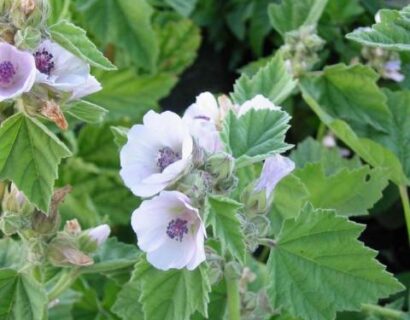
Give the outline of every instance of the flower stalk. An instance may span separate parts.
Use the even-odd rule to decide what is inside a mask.
[[[74,268],[69,272],[63,272],[63,273],[60,278],[48,293],[48,301],[51,302],[58,298],[64,291],[71,287],[71,286],[77,279],[80,274],[80,270],[78,268]]]
[[[239,280],[233,277],[227,276],[225,276],[226,287],[227,291],[227,304],[228,320],[239,320],[241,319],[240,314],[240,299],[239,284]]]

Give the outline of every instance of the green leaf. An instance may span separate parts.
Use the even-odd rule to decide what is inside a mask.
[[[154,319],[173,320],[189,320],[191,315],[197,310],[207,318],[207,305],[209,301],[209,293],[211,289],[207,275],[207,267],[203,265],[193,271],[189,271],[185,269],[178,270],[162,271],[156,269],[144,261],[137,263],[133,278],[140,283],[140,288],[141,294],[139,300],[143,307],[144,315],[146,320]]]
[[[197,52],[201,42],[200,30],[190,19],[181,19],[177,21],[171,20],[158,27],[159,40],[160,44],[160,53],[158,61],[158,70],[161,72],[168,72],[174,74],[179,74],[192,64],[197,56]]]
[[[159,74],[151,76],[137,76],[133,70],[122,70],[117,72],[103,73],[99,78],[103,87],[102,91],[88,97],[87,100],[103,107],[109,111],[106,117],[106,121],[116,121],[124,118],[133,121],[139,121],[148,110],[157,108],[160,99],[168,95],[170,91],[175,84],[177,79],[173,76],[168,74]]]
[[[267,8],[270,3],[274,2],[274,0],[261,0],[252,3],[253,7],[253,11],[250,18],[249,27],[249,40],[251,48],[253,52],[256,56],[262,56],[263,50],[264,41],[267,35],[268,35],[272,28],[270,24],[268,15]]]
[[[83,100],[79,100],[65,105],[64,108],[65,112],[69,114],[78,119],[88,123],[99,123],[103,121],[108,111],[105,109],[97,105],[87,101]]]
[[[410,51],[410,6],[407,6],[400,11],[384,9],[379,11],[381,22],[375,24],[370,28],[360,28],[346,35],[348,39],[361,43],[363,45],[374,47],[379,47],[391,50]]]
[[[244,166],[250,163],[262,160],[275,153],[281,153],[289,149],[291,146],[284,142],[286,133],[289,128],[288,124],[290,117],[285,111],[273,110],[263,109],[265,110],[251,110],[238,118],[233,112],[229,113],[225,119],[221,136],[227,149],[236,159],[238,167]]]
[[[120,148],[124,145],[125,145],[128,139],[127,135],[128,135],[129,128],[124,127],[120,126],[111,126],[111,130],[114,136],[114,141],[119,148]]]
[[[286,99],[292,92],[296,86],[297,82],[293,80],[292,76],[286,69],[282,55],[277,53],[271,61],[262,67],[256,74],[250,77],[244,73],[234,84],[234,91],[231,95],[235,103],[240,104],[255,97],[256,95],[260,94],[271,100],[274,104],[278,105]]]
[[[169,4],[172,8],[183,16],[189,16],[192,12],[197,4],[198,0],[165,0],[165,2]]]
[[[358,16],[364,13],[364,9],[360,4],[360,0],[340,0],[336,1],[328,1],[328,3],[323,14],[323,19],[327,22],[332,23],[336,25],[342,25],[347,24],[353,21]]]
[[[238,215],[238,211],[243,205],[231,199],[220,196],[214,196],[210,195],[207,197],[206,208],[206,222],[212,226],[214,236],[220,240],[223,252],[228,251],[229,253],[240,261],[244,261],[246,251],[244,235],[241,228],[241,224]]]
[[[25,251],[18,241],[16,241],[10,238],[4,238],[0,240],[0,268],[16,268],[21,267],[24,263],[26,259]]]
[[[102,0],[98,1],[92,0],[84,0],[78,2],[78,8],[83,16],[83,21],[88,30],[92,30],[97,39],[105,46],[113,44],[128,52],[133,62],[136,66],[146,70],[153,70],[157,61],[159,51],[157,37],[154,31],[151,23],[152,7],[144,0]]]
[[[45,312],[48,303],[47,296],[43,288],[30,276],[11,269],[0,269],[0,319],[38,320],[44,320]]]
[[[310,164],[300,169],[293,173],[303,182],[309,193],[308,201],[316,208],[329,209],[335,209],[339,215],[349,216],[368,215],[368,209],[372,208],[375,203],[382,198],[382,192],[389,182],[383,169],[377,168],[372,170],[367,166],[363,166],[352,170],[345,168],[330,176],[326,176],[320,164]]]
[[[387,297],[391,294],[401,291],[404,287],[390,274],[386,272],[381,264],[375,260],[376,252],[365,247],[357,238],[363,230],[363,226],[350,221],[345,217],[336,216],[333,211],[315,210],[308,206],[301,213],[298,218],[285,221],[277,240],[277,246],[273,248],[268,261],[268,267],[271,275],[272,285],[268,291],[272,302],[275,309],[281,307],[292,315],[307,320],[324,320],[335,319],[337,311],[348,310],[359,310],[363,303],[376,303],[378,299]]]
[[[296,1],[292,0],[282,0],[281,4],[272,4],[268,7],[268,11],[271,23],[275,30],[279,32],[283,36],[287,32],[295,30],[302,26],[313,25],[317,23],[320,18],[325,7],[328,1],[326,0],[300,0]]]
[[[25,194],[28,199],[44,212],[48,212],[49,205],[53,191],[54,181],[58,177],[57,169],[61,159],[70,156],[71,152],[67,148],[58,138],[36,119],[28,117],[20,112],[3,122],[0,128],[0,179],[11,179],[21,191]]]
[[[85,30],[65,20],[63,20],[49,27],[51,38],[73,54],[86,61],[93,66],[105,70],[116,70],[116,68],[98,49],[87,37]]]

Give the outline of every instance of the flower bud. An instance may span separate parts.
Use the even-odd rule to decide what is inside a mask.
[[[4,212],[0,219],[0,229],[6,236],[10,236],[17,233],[18,232],[26,229],[29,228],[30,224],[29,218],[26,216],[10,212]]]
[[[47,215],[42,212],[38,210],[35,210],[33,215],[32,216],[32,229],[39,234],[44,235],[49,235],[53,234],[58,231],[59,227],[60,227],[61,219],[59,213],[55,211],[49,215]]]
[[[264,237],[268,235],[270,230],[271,224],[269,218],[265,215],[255,215],[257,216],[253,216],[250,220],[251,223],[253,223],[257,230],[259,237]]]
[[[241,195],[241,201],[245,206],[246,210],[250,215],[255,214],[263,214],[268,210],[270,203],[266,197],[265,191],[261,190],[262,191],[255,192],[255,182],[246,187],[243,191]]]
[[[70,235],[75,236],[79,235],[81,232],[81,227],[77,219],[72,219],[74,220],[70,220],[66,221],[64,228],[64,231]]]
[[[103,224],[93,228],[84,231],[79,238],[79,247],[83,252],[90,253],[95,252],[98,248],[100,246],[107,240],[111,232],[110,228],[107,224]]]
[[[34,206],[27,200],[23,192],[19,191],[15,184],[12,183],[9,190],[6,190],[2,202],[2,208],[3,212],[13,213],[26,216],[31,214],[34,210]]]
[[[211,285],[215,284],[222,280],[223,276],[223,258],[220,256],[218,254],[213,248],[207,247],[205,249],[206,255],[206,259],[208,266],[208,272],[209,278]]]
[[[79,250],[74,240],[70,237],[61,233],[57,237],[53,239],[49,246],[48,251],[48,259],[53,265],[62,267],[67,266],[88,266],[94,263],[93,259],[87,255],[83,252]]]
[[[242,272],[242,268],[240,264],[238,262],[234,261],[229,261],[225,266],[225,277],[228,279],[234,280],[238,280],[241,278]]]
[[[205,164],[205,170],[211,174],[215,179],[216,184],[221,181],[226,180],[232,176],[234,171],[235,165],[235,160],[232,156],[228,154],[223,152],[219,152],[210,156],[207,160]]]
[[[41,33],[39,30],[32,27],[28,27],[22,30],[18,30],[14,37],[14,42],[16,46],[22,49],[35,50],[33,49],[37,48],[41,40]]]
[[[20,7],[21,5],[21,9],[26,16],[29,15],[35,10],[36,6],[36,1],[34,0],[21,0]]]
[[[177,190],[183,193],[189,197],[192,201],[197,202],[202,202],[205,198],[208,192],[210,192],[212,188],[213,182],[212,176],[208,172],[201,170],[196,170],[191,173],[187,175],[180,180],[177,185]]]

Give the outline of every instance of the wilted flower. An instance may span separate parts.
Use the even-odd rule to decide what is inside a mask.
[[[34,83],[36,75],[36,68],[34,59],[30,53],[24,52],[7,43],[0,43],[0,102],[9,99],[15,98],[21,95],[22,93],[30,91]]]
[[[121,168],[120,174],[124,182],[136,196],[149,197],[154,195],[179,179],[189,167],[192,159],[193,145],[193,141],[187,126],[177,114],[168,111],[160,114],[150,110],[143,118],[143,125],[136,125],[131,128],[128,133],[128,141],[120,152]]]
[[[88,231],[88,235],[93,241],[97,242],[98,247],[99,246],[103,244],[108,238],[111,232],[109,225],[105,224],[103,224],[91,229]]]
[[[94,77],[90,75],[90,66],[84,61],[74,55],[56,43],[49,40],[44,40],[37,49],[34,54],[35,62],[38,71],[36,81],[49,86],[57,90],[65,92],[70,92],[72,100],[81,98],[101,90],[101,85]]]
[[[180,269],[185,267],[189,270],[195,269],[199,264],[205,260],[204,238],[206,237],[206,231],[197,209],[191,206],[190,199],[185,195],[176,191],[163,191],[157,196],[149,200],[144,201],[139,208],[135,210],[132,216],[132,226],[137,235],[138,241],[138,247],[147,253],[147,260],[155,267],[162,270],[167,270],[173,268]]]
[[[262,95],[258,95],[253,98],[252,99],[247,101],[241,105],[238,109],[238,117],[242,116],[251,110],[261,110],[265,109],[274,110],[281,110],[281,108],[277,106],[276,106],[269,100]]]

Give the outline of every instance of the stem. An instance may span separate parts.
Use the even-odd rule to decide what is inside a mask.
[[[227,300],[228,316],[228,320],[240,320],[240,301],[239,282],[238,280],[228,276],[229,277],[225,277],[227,293]]]
[[[389,308],[383,307],[376,305],[367,304],[363,304],[362,306],[362,310],[370,314],[382,316],[387,318],[388,319],[403,319],[404,315],[404,313],[400,311],[391,309]]]
[[[48,296],[48,298],[49,302],[50,302],[56,299],[75,282],[79,274],[79,270],[78,269],[74,269],[69,272],[65,272],[56,283],[53,288],[49,291]]]
[[[321,121],[319,126],[316,138],[317,141],[322,142],[323,139],[326,133],[326,125]]]
[[[410,242],[410,208],[409,199],[407,191],[407,187],[404,185],[400,185],[402,186],[399,186],[400,195],[402,202],[406,222],[407,230],[409,240]]]
[[[64,2],[63,7],[57,20],[57,22],[64,19],[67,13],[68,13],[70,2],[70,0],[64,0]]]

